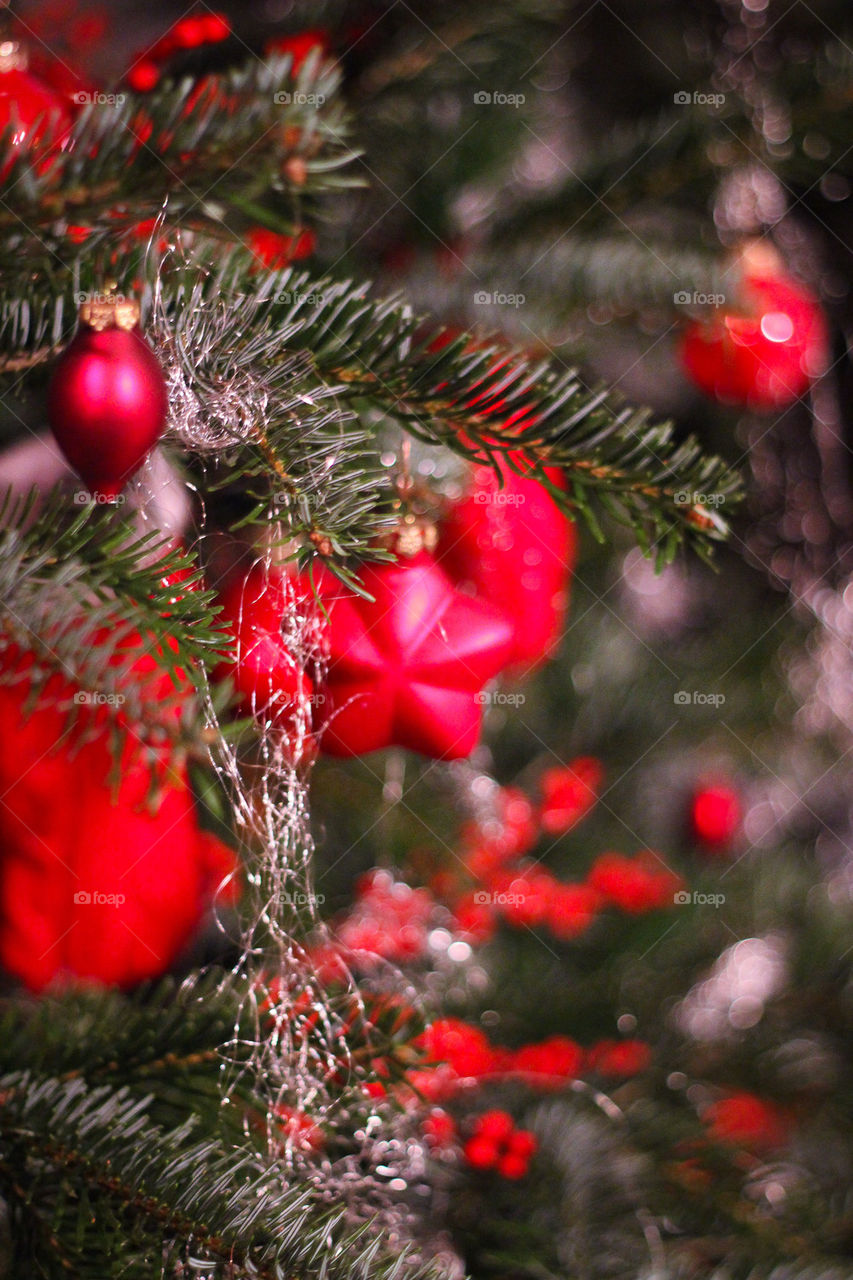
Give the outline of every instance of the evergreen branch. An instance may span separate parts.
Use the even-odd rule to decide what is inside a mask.
[[[732,297],[732,282],[721,267],[719,254],[674,242],[624,233],[587,238],[573,235],[562,237],[544,251],[536,239],[524,240],[484,253],[471,265],[484,290],[507,291],[507,280],[513,280],[525,299],[525,312],[533,308],[543,316],[542,325],[528,322],[527,327],[544,330],[577,313],[578,308],[594,305],[599,317],[609,311],[614,317],[656,309],[674,316],[685,310],[703,311],[702,297]]]
[[[193,554],[176,550],[157,534],[138,535],[129,522],[107,507],[72,505],[70,494],[58,490],[37,511],[37,494],[18,501],[8,493],[0,505],[0,614],[2,621],[3,680],[25,684],[31,703],[43,695],[57,698],[56,683],[48,684],[52,676],[61,675],[66,693],[59,699],[73,725],[82,703],[77,691],[97,695],[97,704],[115,722],[138,724],[152,746],[195,737],[198,708],[186,694],[205,685],[205,665],[226,655],[231,639],[215,626],[214,593],[200,589],[200,574]],[[150,686],[133,671],[144,655],[170,677],[176,698],[160,700],[156,710],[151,709]],[[181,578],[180,590],[168,583],[176,574]],[[173,715],[176,702],[182,707],[180,721]]]
[[[269,515],[283,521],[287,537],[303,535],[302,562],[319,550],[340,571],[344,557],[377,553],[369,544],[395,517],[395,494],[376,443],[390,423],[433,446],[446,447],[466,458],[494,462],[499,454],[522,451],[513,464],[543,478],[546,466],[563,470],[566,492],[545,481],[570,514],[583,514],[598,537],[597,508],[629,526],[645,551],[657,543],[659,558],[670,559],[683,541],[701,551],[726,531],[720,517],[709,518],[682,495],[713,495],[730,504],[738,495],[738,481],[719,459],[705,457],[692,439],[676,444],[668,424],[651,425],[648,410],[626,408],[616,396],[585,385],[578,374],[461,336],[448,342],[400,302],[372,298],[361,285],[311,277],[304,272],[256,273],[243,252],[235,251],[216,268],[202,274],[197,263],[161,275],[160,347],[165,361],[178,371],[197,408],[201,440],[225,392],[244,404],[239,432],[231,429],[216,482],[244,492],[247,520]],[[19,298],[0,306],[0,334],[17,334],[16,356],[44,344],[44,333],[57,309],[56,297],[35,296],[24,311]],[[217,449],[201,448],[201,456],[212,462]]]
[[[360,1233],[345,1230],[342,1213],[314,1207],[311,1188],[289,1187],[283,1171],[248,1144],[238,1147],[214,1137],[197,1139],[192,1120],[167,1131],[149,1122],[146,1100],[109,1087],[88,1088],[82,1080],[62,1081],[19,1073],[0,1080],[0,1186],[8,1203],[16,1261],[49,1268],[68,1267],[83,1280],[115,1276],[150,1277],[155,1259],[159,1268],[183,1264],[188,1275],[234,1276],[234,1280],[309,1280],[321,1276],[334,1280],[360,1276],[386,1280],[403,1273],[399,1258],[382,1260],[377,1237],[365,1245]],[[429,1268],[410,1266],[404,1272],[414,1280],[431,1274]]]
[[[375,521],[374,533],[393,517],[393,492],[387,479],[366,463],[364,428],[390,421],[430,445],[446,447],[467,458],[491,461],[518,449],[524,456],[511,464],[544,478],[544,467],[561,468],[567,480],[566,493],[550,483],[551,492],[572,514],[583,513],[597,532],[594,502],[631,528],[644,548],[667,538],[662,553],[669,559],[683,539],[699,547],[725,530],[722,521],[705,518],[682,494],[716,494],[729,503],[738,493],[738,481],[721,461],[703,456],[695,440],[675,445],[669,425],[650,425],[648,411],[626,408],[617,397],[585,386],[575,371],[559,372],[546,362],[533,364],[498,347],[474,346],[466,335],[440,346],[444,334],[424,335],[424,323],[402,303],[372,299],[357,285],[310,278],[293,270],[257,283],[251,294],[242,293],[240,309],[208,322],[212,297],[235,296],[244,282],[238,256],[186,289],[165,282],[169,326],[180,336],[190,325],[191,341],[180,339],[189,352],[209,352],[205,329],[217,323],[217,344],[229,357],[219,376],[229,378],[236,352],[243,352],[259,373],[262,368],[285,371],[289,398],[284,416],[276,416],[266,438],[286,472],[301,489],[302,502],[313,507],[312,540],[327,538],[326,554],[368,549],[360,538],[342,539],[358,519]],[[335,484],[336,511],[330,511],[325,467],[318,472],[299,430],[298,396],[309,406],[334,397],[340,415],[325,422],[307,419],[317,448],[327,434],[327,454],[334,452],[336,480],[350,461],[346,484]],[[270,458],[249,439],[250,458],[241,464],[249,475],[270,467]],[[359,429],[342,430],[340,413],[349,406],[358,415]],[[213,376],[201,359],[202,377]]]
[[[344,108],[337,95],[340,76],[336,67],[312,57],[294,78],[290,54],[263,62],[256,60],[200,84],[188,79],[176,84],[167,80],[152,94],[139,97],[129,92],[98,96],[81,111],[65,148],[51,153],[49,163],[34,164],[20,151],[0,181],[0,232],[11,265],[23,256],[44,259],[46,249],[67,262],[77,254],[68,237],[68,227],[100,228],[114,236],[163,211],[166,226],[215,227],[246,202],[269,205],[269,221],[279,229],[291,229],[300,223],[305,200],[356,182],[338,172],[355,157],[344,141],[349,130]]]

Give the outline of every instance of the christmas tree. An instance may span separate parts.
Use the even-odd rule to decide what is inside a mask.
[[[0,46],[0,673],[0,1276],[559,1280],[841,1277],[853,1273],[853,938],[850,775],[853,504],[849,439],[853,34],[842,4],[744,0],[646,6],[521,0],[137,6],[47,0],[6,10]]]

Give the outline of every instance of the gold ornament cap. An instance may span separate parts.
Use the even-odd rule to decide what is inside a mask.
[[[78,314],[79,322],[98,333],[110,329],[131,330],[138,325],[140,318],[140,308],[137,300],[113,294],[93,295],[81,303]]]

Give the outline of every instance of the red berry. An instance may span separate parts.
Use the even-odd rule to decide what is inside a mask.
[[[546,1077],[577,1078],[582,1068],[584,1053],[580,1046],[568,1037],[556,1035],[538,1044],[527,1045],[516,1051],[512,1059],[512,1070]]]
[[[782,1145],[786,1139],[788,1126],[783,1115],[775,1106],[748,1092],[738,1092],[714,1102],[705,1109],[701,1119],[709,1128],[711,1137],[717,1141],[762,1151]]]
[[[475,1132],[478,1137],[487,1139],[493,1143],[505,1143],[513,1133],[514,1123],[512,1116],[506,1111],[494,1109],[483,1113],[476,1120]]]
[[[647,1043],[637,1040],[612,1041],[604,1040],[588,1050],[588,1061],[590,1069],[604,1075],[616,1077],[628,1077],[638,1074],[647,1068],[651,1060],[651,1051]]]
[[[465,1158],[472,1167],[483,1170],[493,1167],[496,1163],[498,1158],[498,1150],[494,1142],[485,1137],[475,1136],[468,1140],[463,1148]]]
[[[423,1122],[423,1131],[429,1146],[433,1148],[442,1149],[451,1145],[456,1137],[456,1128],[454,1120],[447,1112],[440,1108],[433,1108]]]
[[[596,889],[587,884],[555,884],[546,906],[545,919],[548,926],[557,938],[568,941],[581,935],[588,929],[596,917],[601,904],[601,897]]]
[[[135,92],[144,93],[152,91],[159,82],[161,74],[160,69],[153,60],[143,60],[134,64],[128,72],[126,78],[129,85]]]
[[[231,26],[230,21],[226,15],[220,13],[204,15],[201,19],[204,29],[204,40],[211,43],[219,42],[229,37],[231,33]]]
[[[534,1154],[539,1144],[534,1134],[528,1131],[517,1129],[510,1136],[507,1142],[507,1154],[527,1160]]]
[[[196,48],[205,42],[205,30],[203,20],[198,17],[189,16],[178,21],[171,30],[176,47],[185,49]]]
[[[503,1177],[510,1180],[519,1180],[527,1174],[529,1167],[529,1160],[523,1156],[511,1153],[507,1153],[500,1158],[497,1163],[497,1172]]]
[[[543,830],[552,835],[560,835],[571,829],[589,810],[596,803],[597,793],[603,780],[603,770],[599,761],[593,758],[577,758],[564,767],[547,770],[540,779],[540,788],[543,796],[540,812],[540,822]]]
[[[708,785],[697,791],[692,799],[690,811],[691,829],[696,841],[712,851],[724,851],[734,838],[741,821],[741,803],[737,791],[724,783]]]

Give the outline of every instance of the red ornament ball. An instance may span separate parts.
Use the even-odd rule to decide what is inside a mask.
[[[827,365],[829,344],[826,323],[818,301],[805,287],[782,275],[746,275],[743,285],[743,309],[718,311],[707,320],[690,322],[683,333],[680,349],[681,361],[688,375],[700,390],[720,401],[766,411],[783,408],[801,397]]]
[[[485,697],[480,690],[505,666],[513,638],[510,622],[489,604],[461,595],[427,550],[392,564],[367,565],[360,571],[361,584],[373,599],[368,600],[345,587],[327,570],[316,576],[320,601],[330,617],[327,635],[329,670],[324,691],[322,749],[333,756],[353,756],[396,744],[434,758],[451,759],[468,756],[478,741]]]
[[[42,174],[50,167],[52,156],[67,143],[71,126],[71,113],[65,98],[39,77],[14,64],[11,69],[0,70],[0,134],[4,135],[7,156],[0,166],[0,178],[5,177],[13,166],[16,155],[26,152],[37,159],[37,171]]]
[[[135,323],[124,328],[125,321],[138,314],[138,310],[121,311],[121,307],[134,308],[134,303],[109,304],[115,317],[101,328],[99,304],[81,308],[81,327],[56,364],[48,395],[48,415],[55,439],[67,460],[98,500],[112,501],[142,464],[162,434],[168,409],[168,397],[162,368]]]
[[[710,852],[723,853],[729,848],[738,831],[742,816],[741,801],[738,792],[727,783],[714,783],[702,787],[695,792],[690,803],[690,828],[693,839]]]
[[[311,680],[300,668],[288,650],[282,636],[282,624],[288,605],[287,579],[279,570],[265,570],[261,565],[254,567],[245,577],[234,580],[222,594],[223,620],[227,622],[236,642],[234,664],[223,664],[219,674],[231,674],[246,713],[275,721],[289,718],[299,700],[309,698],[313,687]]]
[[[576,536],[574,526],[539,482],[515,473],[506,460],[499,461],[500,479],[490,465],[475,465],[467,492],[451,509],[442,525],[437,556],[442,566],[461,589],[492,604],[512,620],[512,646],[507,663],[519,674],[526,674],[553,653],[561,636],[568,604],[569,581],[576,557]],[[513,459],[520,462],[521,454],[512,454]]]
[[[125,987],[165,973],[191,940],[217,887],[236,870],[233,855],[216,837],[200,830],[186,769],[159,753],[155,761],[131,730],[126,733],[117,788],[110,783],[113,766],[108,718],[103,707],[81,701],[81,691],[57,675],[51,678],[34,710],[29,704],[31,658],[10,648],[4,653],[3,670],[17,681],[0,685],[0,966],[35,991],[72,978]],[[152,707],[162,707],[166,698],[179,700],[169,714],[179,716],[182,693],[142,647],[140,636],[130,636],[124,645],[141,649],[130,676]],[[68,709],[73,702],[78,714],[69,732]],[[234,880],[222,890],[234,895]],[[152,767],[156,793],[152,799]]]

